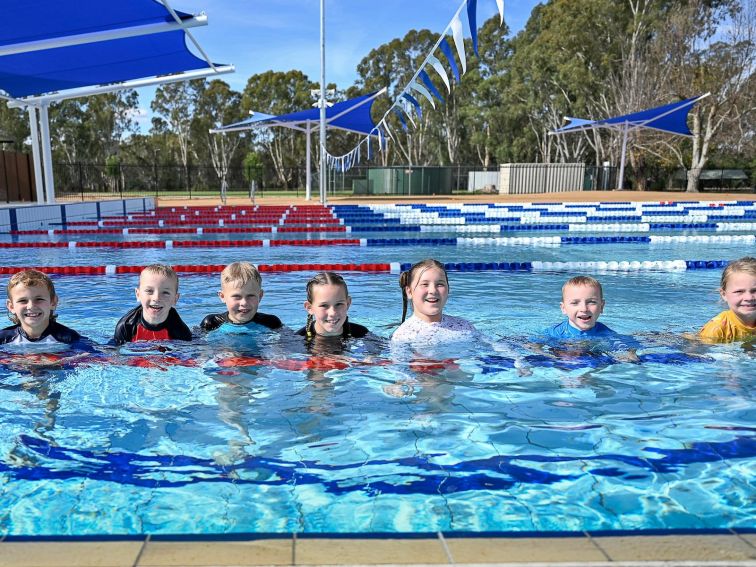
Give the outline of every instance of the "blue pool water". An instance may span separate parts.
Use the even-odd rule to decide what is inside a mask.
[[[168,354],[149,347],[116,350],[104,347],[99,361],[86,361],[61,369],[30,369],[6,353],[0,372],[0,531],[4,535],[283,532],[532,531],[756,527],[756,403],[756,359],[753,345],[697,345],[681,338],[681,332],[693,331],[724,307],[718,303],[719,270],[676,272],[637,271],[599,273],[608,303],[601,321],[642,343],[640,364],[566,353],[549,360],[522,349],[523,340],[562,317],[558,305],[566,272],[452,273],[448,313],[469,318],[489,339],[484,343],[410,353],[392,350],[385,340],[399,322],[402,303],[396,274],[345,273],[353,300],[350,319],[368,326],[380,337],[373,341],[356,341],[338,357],[326,354],[312,360],[298,340],[285,334],[241,338],[215,335],[194,345],[172,345]],[[356,247],[172,250],[34,250],[34,265],[144,264],[150,262],[221,264],[241,259],[262,263],[411,262],[432,254],[445,262],[727,259],[755,253],[751,244],[684,244],[538,246]],[[135,276],[57,277],[60,321],[105,344],[118,318],[134,304]],[[260,311],[277,314],[294,331],[304,324],[304,286],[311,272],[264,274],[265,295]],[[224,306],[217,300],[218,274],[181,276],[179,311],[190,327]],[[0,266],[24,263],[20,250],[0,250]],[[513,358],[523,359],[527,372],[514,368]],[[226,357],[249,357],[226,366]]]

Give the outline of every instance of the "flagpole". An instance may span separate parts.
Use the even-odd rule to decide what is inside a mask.
[[[325,71],[325,0],[320,0],[320,46],[321,64],[320,87],[320,99],[319,103],[320,109],[320,177],[319,183],[320,195],[320,200],[322,204],[326,205],[326,94]]]

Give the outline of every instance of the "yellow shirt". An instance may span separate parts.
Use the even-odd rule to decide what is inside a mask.
[[[756,336],[756,326],[750,328],[742,322],[730,309],[722,312],[706,323],[699,333],[699,336],[703,339],[718,342],[728,342],[744,340],[752,336]]]

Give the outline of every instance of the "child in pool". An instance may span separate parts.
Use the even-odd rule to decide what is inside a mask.
[[[179,299],[178,286],[178,275],[171,267],[160,264],[146,266],[140,273],[139,284],[135,291],[136,298],[140,304],[125,314],[117,323],[114,334],[113,342],[118,345],[130,342],[158,340],[173,340],[192,341],[192,332],[181,319],[174,307]]]
[[[541,334],[548,338],[560,340],[589,339],[605,339],[609,341],[613,351],[626,351],[628,360],[638,361],[636,352],[637,344],[632,338],[620,335],[598,320],[605,306],[602,287],[599,281],[589,276],[576,276],[567,281],[562,288],[562,300],[560,304],[561,311],[567,318],[561,322],[543,330]]]
[[[9,312],[9,318],[15,324],[0,331],[0,344],[60,344],[87,347],[83,350],[91,350],[90,345],[75,331],[57,322],[54,312],[58,304],[58,299],[52,280],[45,274],[39,271],[30,269],[13,274],[7,286],[7,297],[6,306]]]
[[[699,333],[700,338],[713,342],[728,342],[745,340],[756,336],[756,257],[745,257],[729,263],[722,273],[719,292],[721,297],[727,304],[729,309],[722,312],[706,323]]]
[[[470,340],[478,336],[478,332],[472,324],[465,319],[444,314],[443,310],[449,296],[449,284],[447,275],[443,264],[433,259],[427,259],[414,264],[411,268],[400,275],[399,283],[402,291],[403,305],[402,322],[391,337],[392,343],[433,343]],[[412,316],[406,320],[408,302],[412,304]]]
[[[297,335],[304,336],[310,339],[328,337],[338,337],[342,339],[365,337],[370,331],[365,327],[349,321],[347,314],[348,310],[351,305],[351,298],[348,293],[347,285],[342,276],[332,272],[322,272],[315,275],[307,284],[306,288],[307,298],[303,305],[308,314],[305,326],[297,331]]]
[[[259,304],[264,295],[261,276],[257,268],[250,263],[242,261],[230,264],[221,272],[221,289],[218,293],[219,298],[226,305],[227,309],[225,313],[207,315],[200,324],[202,331],[210,332],[227,325],[231,330],[260,328],[277,329],[282,328],[282,323],[278,317],[258,311]]]

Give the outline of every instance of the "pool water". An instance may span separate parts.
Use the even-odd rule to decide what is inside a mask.
[[[525,348],[526,339],[560,319],[560,287],[571,274],[554,272],[452,272],[447,313],[467,318],[488,337],[483,342],[407,352],[390,348],[387,340],[402,314],[397,274],[345,273],[353,300],[349,318],[369,327],[378,338],[353,341],[342,353],[311,353],[289,332],[237,337],[217,334],[191,345],[103,347],[101,354],[58,368],[31,368],[6,351],[0,371],[0,534],[57,535],[271,532],[563,531],[756,527],[756,403],[756,358],[753,344],[703,345],[682,339],[725,307],[718,301],[719,270],[675,272],[640,271],[595,273],[604,286],[607,306],[601,321],[641,342],[641,364],[577,352],[552,352],[550,359]],[[428,248],[317,247],[312,249],[96,250],[39,250],[34,265],[144,264],[148,262],[223,264],[243,258],[255,262],[411,262],[429,255]],[[732,259],[753,252],[752,246],[691,244],[562,246],[436,247],[431,253],[445,262],[688,259]],[[105,344],[118,318],[134,305],[135,276],[55,277],[61,322]],[[265,295],[259,310],[278,315],[290,330],[304,325],[304,286],[311,272],[264,274]],[[219,279],[217,274],[181,276],[178,311],[191,327],[207,314],[225,310],[215,294]],[[19,265],[19,251],[2,250],[1,265]]]

